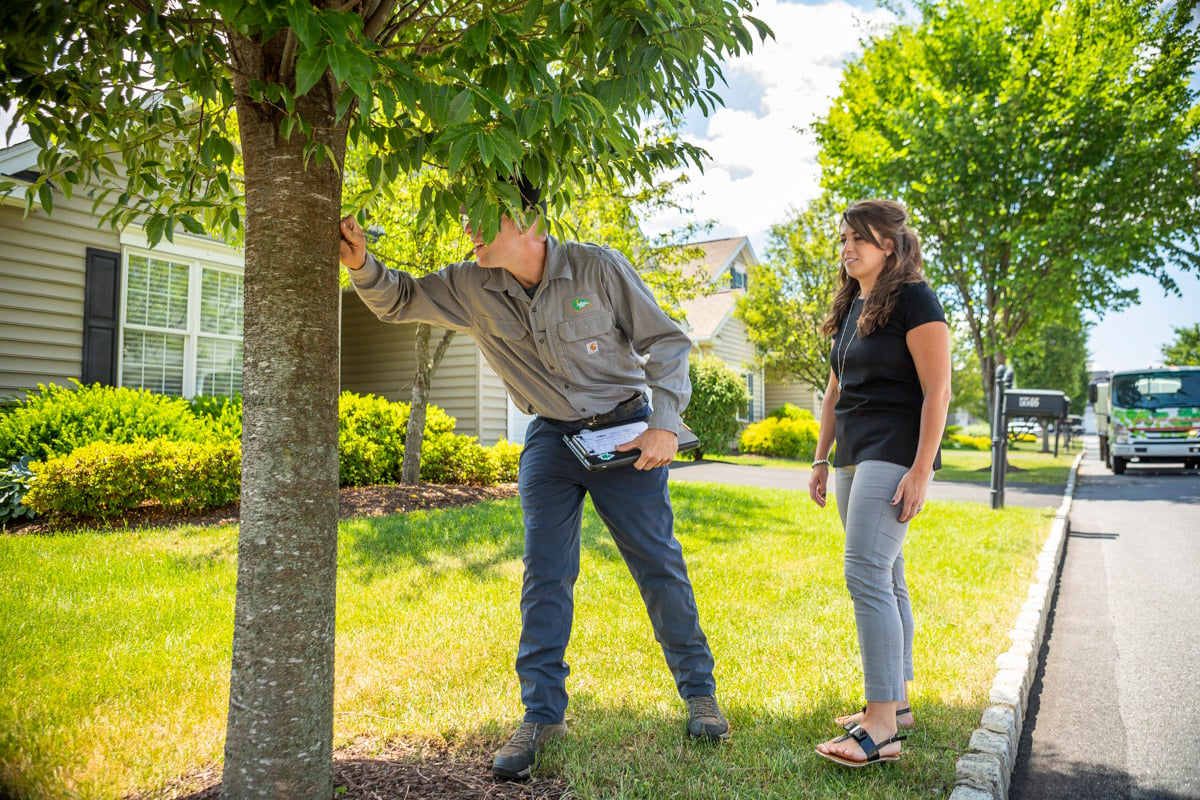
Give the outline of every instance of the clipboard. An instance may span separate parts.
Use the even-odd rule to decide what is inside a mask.
[[[619,452],[615,450],[615,446],[632,440],[649,427],[644,419],[631,422],[614,424],[563,435],[563,441],[586,469],[593,471],[610,469],[634,463],[640,456],[640,449]],[[698,437],[684,425],[677,433],[679,453],[694,449],[700,445]]]

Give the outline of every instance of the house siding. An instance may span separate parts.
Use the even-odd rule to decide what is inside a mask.
[[[750,372],[753,376],[755,390],[753,416],[754,421],[761,420],[764,415],[764,377],[762,371],[755,365],[756,353],[754,344],[749,340],[745,324],[735,317],[729,317],[712,340],[711,353],[726,363],[739,374]]]
[[[765,395],[766,407],[768,412],[777,408],[787,403],[791,403],[802,409],[806,409],[812,412],[815,416],[819,417],[821,400],[820,394],[813,387],[793,382],[772,382],[768,383]]]
[[[350,292],[343,295],[341,369],[341,389],[361,394],[376,394],[393,401],[409,402],[416,365],[415,346],[416,323],[382,323]],[[457,332],[433,378],[429,402],[440,407],[456,419],[456,433],[477,436],[481,444],[491,445],[506,433],[505,391],[499,379],[486,363],[471,337]],[[444,329],[434,327],[430,341],[431,349],[436,347]]]
[[[91,214],[91,201],[78,194],[69,201],[58,195],[52,220],[38,208],[25,217],[23,206],[0,205],[0,285],[0,395],[22,397],[40,382],[64,385],[82,375],[84,299],[87,247],[121,252],[118,233],[106,227],[98,227],[98,219]]]

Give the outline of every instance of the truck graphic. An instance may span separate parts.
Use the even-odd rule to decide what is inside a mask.
[[[1129,463],[1181,463],[1188,469],[1200,468],[1200,367],[1162,367],[1115,372],[1108,378],[1092,382],[1089,394],[1095,410],[1101,457],[1114,474],[1122,475]]]

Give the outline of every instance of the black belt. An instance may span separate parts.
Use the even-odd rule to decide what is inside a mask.
[[[633,415],[647,406],[649,402],[643,392],[638,394],[619,404],[609,412],[582,419],[568,421],[556,420],[547,418],[547,421],[559,426],[581,428],[603,425],[619,421]]]

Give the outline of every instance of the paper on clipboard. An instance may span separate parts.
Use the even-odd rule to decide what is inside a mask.
[[[647,429],[648,425],[646,421],[641,420],[633,422],[606,428],[582,430],[574,437],[589,455],[598,455],[615,451],[617,446],[631,441]]]
[[[562,437],[571,451],[588,470],[603,470],[634,463],[640,456],[640,449],[617,452],[615,447],[631,441],[648,428],[646,421],[640,420],[635,422],[620,424],[598,429],[586,429],[575,434],[567,434]],[[691,430],[683,426],[678,433],[678,451],[683,452],[699,446],[699,440]]]

